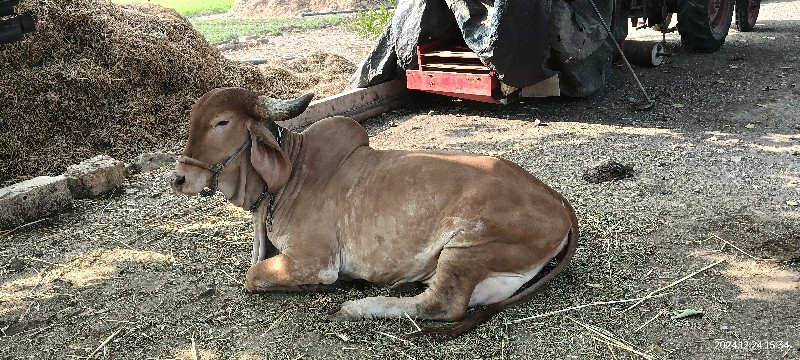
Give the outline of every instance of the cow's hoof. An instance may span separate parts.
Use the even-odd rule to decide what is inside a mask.
[[[249,277],[247,277],[244,282],[244,286],[245,292],[250,293],[257,293],[264,292],[265,290],[263,286],[259,286],[259,284],[258,284]]]
[[[245,279],[244,286],[245,291],[251,293],[255,292],[255,288],[253,284],[249,279]]]
[[[346,311],[340,310],[330,316],[333,321],[339,322],[343,322],[356,321],[361,320],[361,318],[357,316]]]

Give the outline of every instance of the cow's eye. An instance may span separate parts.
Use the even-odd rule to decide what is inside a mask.
[[[221,121],[216,124],[215,123],[215,127],[220,127],[225,126],[230,122],[228,121]]]

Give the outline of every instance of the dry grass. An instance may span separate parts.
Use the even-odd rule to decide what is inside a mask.
[[[21,42],[5,46],[0,51],[0,104],[0,121],[5,131],[0,135],[0,159],[5,165],[0,181],[4,183],[28,175],[57,173],[70,163],[102,153],[120,157],[133,156],[146,150],[172,148],[186,136],[185,117],[195,98],[210,89],[221,86],[242,86],[264,90],[264,81],[256,68],[226,60],[181,16],[174,11],[157,6],[129,5],[120,6],[99,0],[35,0],[23,2],[18,11],[31,11],[39,17],[37,31]]]
[[[30,11],[39,17],[38,30],[23,41],[0,48],[0,108],[0,159],[4,166],[0,178],[0,185],[39,175],[60,174],[68,165],[101,153],[125,160],[147,151],[177,151],[186,137],[188,113],[196,98],[212,88],[227,86],[241,86],[279,97],[311,90],[327,95],[340,91],[354,67],[337,57],[320,56],[294,62],[288,71],[266,71],[266,77],[254,66],[225,59],[186,19],[174,11],[153,5],[118,5],[99,0],[32,0],[23,2],[18,8],[19,12]],[[324,68],[321,76],[309,75]],[[332,79],[338,81],[341,85],[327,83]],[[297,77],[292,71],[302,72]]]
[[[355,70],[355,65],[340,56],[331,54],[312,54],[311,56],[287,61],[272,61],[259,67],[265,75],[270,89],[284,97],[296,97],[308,92],[314,92],[317,99],[337,94],[342,91],[347,84],[349,77]]]

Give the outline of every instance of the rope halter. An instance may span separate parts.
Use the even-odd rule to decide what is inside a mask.
[[[207,197],[213,195],[218,189],[219,178],[224,168],[243,153],[251,144],[253,140],[249,140],[244,144],[231,156],[219,163],[211,165],[205,162],[186,156],[182,156],[178,158],[177,162],[197,167],[208,170],[212,173],[211,185],[206,189],[203,189],[200,193],[201,196]]]
[[[209,187],[202,190],[199,195],[206,197],[213,195],[218,190],[219,178],[224,168],[243,153],[252,143],[252,138],[244,144],[233,154],[226,159],[219,163],[211,165],[207,163],[190,157],[184,156],[179,157],[177,162],[201,168],[210,171],[212,175],[211,183]],[[268,195],[269,201],[267,219],[268,230],[272,232],[272,226],[275,208],[275,193],[269,191],[268,183],[259,195],[255,202],[250,206],[249,211],[254,212],[259,208]],[[276,140],[279,148],[282,148],[284,128],[280,126],[277,126]]]

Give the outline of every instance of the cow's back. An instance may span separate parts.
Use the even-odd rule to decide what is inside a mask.
[[[477,242],[499,242],[505,244],[496,249],[499,256],[505,251],[517,251],[519,246],[551,246],[540,242],[541,238],[552,238],[552,242],[559,242],[569,230],[569,218],[559,196],[543,183],[517,165],[502,159],[470,154],[381,150],[363,147],[356,150],[342,166],[329,195],[338,198],[337,238],[341,247],[343,273],[349,276],[380,283],[391,283],[426,280],[434,273],[439,252],[446,246],[475,246]],[[554,212],[563,214],[560,221],[536,222]],[[537,238],[537,244],[528,243]]]

